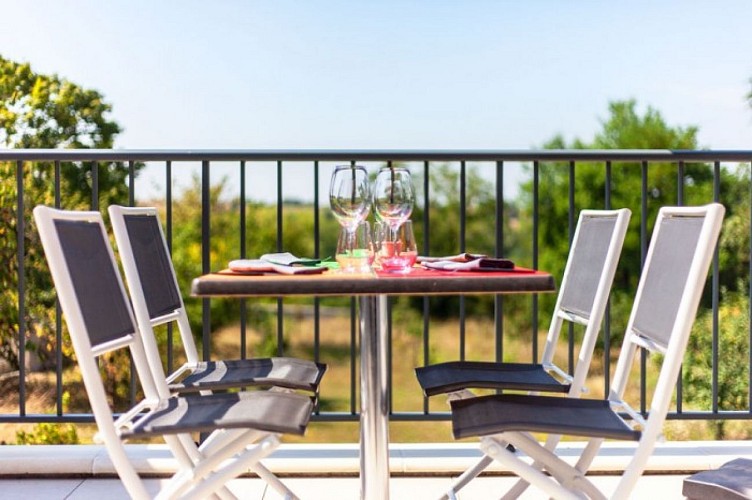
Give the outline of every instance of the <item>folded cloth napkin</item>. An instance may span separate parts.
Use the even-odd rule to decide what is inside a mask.
[[[417,256],[417,262],[421,263],[426,262],[453,261],[451,262],[467,262],[488,257],[483,254],[476,254],[464,252],[457,255],[440,257],[424,256]]]
[[[514,264],[511,260],[502,258],[492,258],[485,257],[465,262],[458,262],[449,260],[430,262],[423,262],[422,265],[427,268],[449,271],[494,271],[514,269]]]
[[[238,273],[253,274],[261,274],[265,272],[274,272],[282,274],[315,274],[324,272],[327,268],[323,266],[282,265],[259,259],[238,259],[229,262],[228,266],[230,270]]]

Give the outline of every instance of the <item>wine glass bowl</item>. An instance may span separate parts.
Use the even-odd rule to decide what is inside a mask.
[[[335,167],[331,178],[329,195],[331,210],[341,226],[349,231],[354,232],[360,222],[366,219],[370,210],[371,204],[370,186],[367,172],[364,167],[356,165],[341,165]]]
[[[388,226],[384,223],[379,227],[374,230],[374,239],[377,247],[376,260],[377,264],[383,271],[393,273],[409,273],[417,259],[418,252],[411,221],[407,220],[401,224],[395,232]]]
[[[373,192],[373,205],[378,217],[389,225],[393,233],[397,228],[411,216],[415,197],[409,170],[403,167],[386,166],[381,168],[376,177]]]

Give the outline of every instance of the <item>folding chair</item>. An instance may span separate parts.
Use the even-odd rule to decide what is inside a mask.
[[[580,213],[548,333],[541,363],[529,363],[462,361],[447,362],[417,368],[415,373],[427,397],[448,392],[450,400],[473,397],[472,388],[485,388],[522,391],[567,393],[569,397],[579,397],[582,392],[607,303],[631,214],[629,209],[613,210],[584,210]],[[556,365],[554,357],[561,330],[565,322],[581,325],[585,327],[577,362],[571,375]],[[463,473],[454,484],[447,496],[453,495],[494,461],[489,457],[483,457],[478,463]],[[553,449],[558,439],[552,438],[548,445]]]
[[[714,203],[703,207],[665,207],[660,210],[640,280],[608,398],[604,400],[578,399],[536,395],[503,394],[451,401],[454,438],[481,436],[481,450],[522,478],[504,498],[516,498],[531,483],[553,498],[607,498],[584,476],[605,438],[640,441],[611,498],[627,498],[643,471],[664,423],[714,251],[719,235],[724,209],[720,204]],[[640,414],[622,400],[638,348],[660,353],[663,357],[647,418]],[[536,441],[532,432],[586,437],[588,442],[575,467],[556,457],[554,452]],[[533,464],[505,448],[508,442],[534,460]]]
[[[177,323],[187,361],[168,377],[169,390],[182,393],[193,391],[207,391],[250,386],[263,386],[317,392],[327,365],[290,357],[257,358],[232,360],[200,361],[192,333],[156,208],[126,207],[113,205],[108,208],[114,234],[139,328],[144,336],[144,343],[147,350],[157,350],[153,327],[169,323]],[[161,363],[153,368],[163,375],[164,368]]]
[[[208,395],[170,396],[165,379],[154,377],[106,234],[101,214],[97,212],[71,212],[39,206],[34,209],[34,216],[69,331],[100,436],[129,495],[134,498],[151,498],[127,456],[123,443],[124,439],[162,436],[177,460],[178,470],[159,493],[158,498],[194,497],[201,498],[214,494],[222,498],[232,497],[224,485],[227,481],[250,469],[255,471],[258,461],[277,448],[282,433],[301,435],[305,432],[313,406],[312,398],[298,393],[259,391]],[[110,352],[129,348],[145,398],[114,421],[96,359]],[[193,441],[190,432],[211,433],[199,448]]]

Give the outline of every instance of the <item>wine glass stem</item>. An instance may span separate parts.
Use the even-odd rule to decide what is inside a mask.
[[[346,254],[352,254],[355,247],[356,241],[356,229],[352,228],[347,230],[347,241]]]

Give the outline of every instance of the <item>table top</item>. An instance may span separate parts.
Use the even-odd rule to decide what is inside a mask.
[[[250,275],[225,271],[205,275],[193,280],[191,288],[191,296],[202,297],[220,296],[231,297],[300,296],[397,295],[448,295],[553,292],[555,288],[554,279],[549,273],[522,268],[505,271],[481,272],[452,272],[422,269],[415,267],[410,273],[402,274],[378,272],[371,274],[342,274],[328,271],[322,274],[308,275],[286,275],[271,273],[260,275]]]

